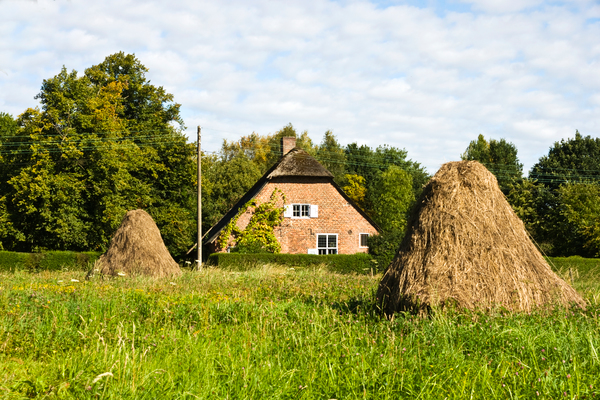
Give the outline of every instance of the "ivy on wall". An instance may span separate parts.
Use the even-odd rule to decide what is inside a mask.
[[[280,244],[274,234],[274,228],[280,225],[283,220],[283,214],[286,201],[285,194],[280,190],[276,188],[271,195],[269,201],[258,205],[257,199],[253,199],[244,205],[236,215],[222,231],[218,239],[218,248],[223,251],[230,242],[232,237],[235,244],[235,251],[242,253],[258,253],[262,252],[275,253],[279,253],[281,249]],[[248,224],[243,231],[237,225],[240,216],[248,211],[252,211],[252,216]],[[276,206],[280,202],[282,206]]]

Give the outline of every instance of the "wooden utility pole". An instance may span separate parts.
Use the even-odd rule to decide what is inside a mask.
[[[201,132],[201,128],[199,125],[197,128],[197,182],[198,180],[197,189],[197,253],[197,269],[200,270],[202,269],[202,220],[201,197]]]

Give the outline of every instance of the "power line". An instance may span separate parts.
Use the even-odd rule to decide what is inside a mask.
[[[516,177],[520,178],[523,174],[514,164],[484,163],[487,169],[495,175],[499,177],[513,178]],[[337,158],[332,158],[320,157],[316,155],[319,160],[327,162],[347,165],[380,168],[384,168],[390,165],[395,165],[402,166],[393,163],[395,156],[387,159],[393,162],[387,163],[349,162],[347,160],[341,160]],[[582,173],[598,172],[600,174],[600,170],[584,169],[578,169],[556,168],[556,170],[569,171],[577,173],[574,177],[584,180],[600,181],[600,177],[594,174],[584,174]],[[538,177],[537,181],[542,182],[549,182],[556,181],[565,175],[559,176],[550,173],[546,174],[537,173],[535,177]],[[266,154],[280,153],[278,144],[267,144],[272,150],[264,150],[263,148],[247,149],[240,147],[236,150],[241,151],[263,150]],[[318,153],[324,153],[329,156],[334,155],[347,156],[345,153],[328,151],[319,149]],[[356,158],[372,159],[372,156],[351,155]],[[403,163],[409,164],[414,162],[410,160],[402,160]],[[569,179],[561,179],[565,182],[569,182]]]
[[[66,128],[68,132],[65,134],[57,133],[47,134],[43,134],[33,133],[24,135],[20,135],[0,136],[0,137],[11,138],[32,138],[32,136],[39,137],[69,137],[69,135],[75,135],[79,136],[92,135],[121,134],[125,134],[129,135],[138,133],[157,132],[162,132],[174,134],[182,135],[182,133],[175,129],[166,128],[158,129],[132,130],[111,130],[103,131],[81,132],[76,132],[74,128]],[[74,133],[70,133],[71,130]]]
[[[26,149],[21,148],[9,149],[0,149],[0,153],[7,154],[30,154],[33,152],[41,152],[46,151],[51,152],[56,151],[61,152],[82,150],[105,149],[117,146],[121,148],[126,148],[153,147],[157,145],[178,146],[181,144],[175,143],[171,143],[159,141],[145,142],[138,143],[126,141],[122,141],[120,142],[106,142],[105,144],[95,145],[92,143],[87,143],[82,146],[77,146],[77,143],[62,143],[56,144],[52,143],[48,146],[30,145],[30,148]]]
[[[116,151],[134,149],[153,148],[158,145],[167,146],[179,146],[183,144],[170,140],[175,136],[184,137],[179,131],[172,129],[156,129],[154,130],[132,131],[127,130],[115,131],[98,131],[80,134],[68,135],[53,134],[41,135],[34,134],[3,137],[9,139],[0,144],[0,155],[25,156],[35,154],[53,154],[86,153],[111,149]],[[419,169],[419,163],[396,155],[390,156],[372,149],[370,155],[357,154],[346,150],[334,151],[327,150],[317,147],[315,156],[319,161],[331,164],[338,164],[349,166],[384,169],[392,165],[404,167],[408,164],[415,168]],[[542,169],[544,171],[530,173],[539,183],[563,183],[577,181],[600,182],[600,170],[554,167]],[[235,142],[231,143],[232,148],[215,151],[204,150],[203,153],[226,156],[229,151],[252,152],[262,152],[268,155],[281,155],[280,145],[271,141],[254,147],[245,147]],[[483,163],[487,168],[499,178],[521,178],[522,172],[513,165],[509,164]],[[372,158],[380,158],[382,162],[377,163],[371,162]],[[13,141],[13,138],[26,138],[30,140]],[[41,143],[37,141],[44,138],[52,138]],[[26,165],[30,163],[14,163],[13,165]],[[129,136],[111,136],[116,134],[126,134]],[[399,152],[406,154],[405,150],[398,149]],[[186,141],[185,145],[193,144]],[[211,130],[219,131],[211,128],[205,128]]]

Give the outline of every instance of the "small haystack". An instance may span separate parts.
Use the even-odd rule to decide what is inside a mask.
[[[96,267],[101,274],[114,276],[124,274],[128,276],[133,275],[146,275],[160,278],[168,276],[179,275],[181,271],[178,265],[174,260],[165,246],[158,228],[151,216],[142,209],[127,212],[120,226],[111,240],[108,250],[99,259]]]
[[[404,310],[425,309],[430,306],[452,303],[469,309],[501,306],[514,311],[528,311],[538,306],[558,303],[564,305],[576,304],[585,308],[585,302],[577,292],[553,272],[526,232],[524,225],[514,212],[499,188],[495,177],[480,163],[473,161],[445,163],[426,186],[416,206],[409,222],[406,236],[401,244],[397,254],[385,273],[380,283],[377,295],[386,314]]]

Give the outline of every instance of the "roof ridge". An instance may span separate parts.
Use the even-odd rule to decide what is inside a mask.
[[[270,172],[266,176],[267,179],[271,179],[275,177],[292,176],[322,177],[333,178],[333,174],[329,171],[305,150],[298,147],[295,147],[284,155]]]

